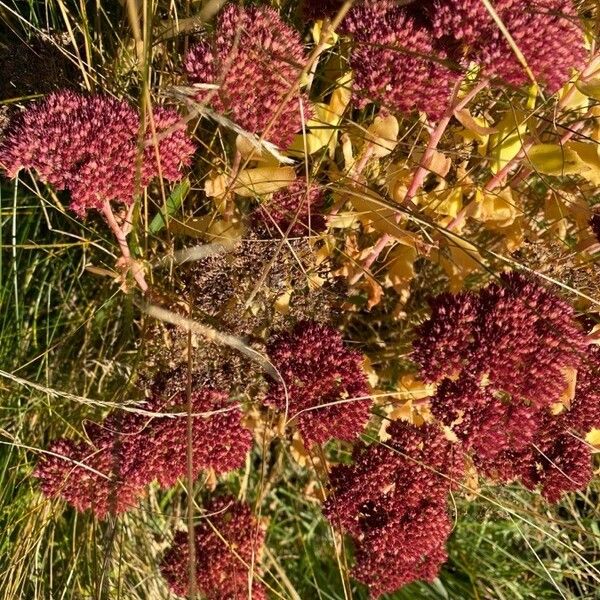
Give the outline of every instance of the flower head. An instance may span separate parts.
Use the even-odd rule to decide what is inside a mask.
[[[0,148],[0,162],[10,177],[15,177],[20,168],[33,169],[42,181],[71,192],[71,209],[82,216],[91,208],[100,209],[104,202],[113,200],[128,204],[133,202],[136,191],[139,122],[139,114],[127,103],[107,96],[88,96],[68,91],[50,94],[44,101],[26,110],[11,126]],[[169,109],[157,108],[154,115],[157,144],[153,143],[154,135],[146,134],[146,147],[142,149],[140,185],[145,186],[160,173],[165,179],[174,180],[181,178],[180,167],[189,163],[195,147],[182,129],[171,132],[165,131],[180,120],[177,113]]]
[[[430,301],[431,317],[418,329],[416,338],[413,344],[415,361],[420,365],[422,375],[427,382],[437,382],[441,379],[461,372],[470,356],[470,351],[479,310],[479,303],[476,295],[466,292],[457,294],[443,293]]]
[[[446,557],[444,545],[452,527],[447,512],[447,498],[453,482],[461,477],[463,469],[462,453],[459,446],[451,444],[434,425],[425,425],[418,428],[399,421],[391,424],[387,431],[390,436],[386,443],[360,447],[355,454],[353,464],[334,466],[330,478],[331,492],[324,506],[325,515],[334,524],[353,537],[357,550],[353,576],[368,585],[373,596],[391,592],[412,581],[422,579],[433,580]]]
[[[572,0],[499,0],[493,4],[496,13],[506,28],[538,83],[546,86],[550,93],[554,93],[569,80],[571,69],[582,66],[585,55],[583,35]],[[483,3],[478,0],[437,0],[430,10],[433,35],[442,42],[449,42],[454,47],[458,41],[462,47],[461,54],[465,63],[472,60],[479,63],[487,73],[494,75],[513,85],[520,86],[531,82],[525,66],[521,63],[515,51]]]
[[[187,424],[185,416],[168,417],[169,412],[185,413],[186,402],[185,395],[181,394],[166,402],[157,398],[150,401],[143,414],[127,412],[111,415],[100,424],[93,424],[87,431],[91,444],[62,439],[54,442],[38,464],[36,471],[43,492],[49,496],[60,496],[80,511],[90,508],[100,519],[109,513],[118,513],[132,508],[150,483],[156,480],[163,487],[169,487],[186,473]],[[192,446],[195,475],[207,467],[219,473],[241,467],[251,444],[251,433],[241,425],[242,414],[238,407],[229,407],[226,394],[206,389],[198,389],[192,394],[192,413],[208,413],[193,417]],[[153,417],[152,413],[164,413]]]
[[[516,400],[526,400],[536,405],[548,406],[558,400],[565,387],[564,368],[577,367],[586,351],[587,345],[583,332],[576,321],[572,307],[539,284],[516,273],[502,275],[499,282],[489,285],[477,294],[444,294],[432,302],[432,317],[419,328],[414,346],[414,357],[428,381],[438,381],[447,376],[463,374],[479,381],[486,379],[489,383],[490,391],[507,394]]]
[[[195,529],[196,572],[198,590],[209,600],[243,600],[250,597],[260,600],[266,600],[267,596],[264,588],[257,580],[256,574],[252,579],[252,591],[250,596],[249,583],[249,570],[259,561],[261,549],[264,541],[264,532],[248,506],[230,497],[221,497],[212,501],[206,508],[206,516]],[[187,534],[181,532],[176,535],[172,546],[166,554],[161,565],[161,571],[173,591],[179,596],[187,596],[189,580],[189,550]]]
[[[359,96],[359,104],[364,105],[370,101],[381,102],[386,108],[403,112],[422,111],[434,120],[438,119],[448,107],[452,86],[459,76],[442,65],[439,61],[446,58],[445,53],[434,48],[434,41],[429,31],[414,19],[404,7],[391,0],[383,0],[376,2],[364,2],[354,7],[345,18],[342,25],[343,31],[351,36],[353,41],[350,63],[354,73],[354,84]]]
[[[263,227],[275,237],[280,237],[287,232],[290,237],[302,237],[325,229],[325,219],[319,212],[323,205],[324,199],[323,189],[316,183],[312,183],[308,187],[305,178],[298,178],[288,187],[274,193],[270,200],[264,202],[254,214],[256,220],[261,222]]]
[[[253,6],[242,8],[230,4],[223,10],[218,19],[215,32],[210,39],[205,39],[191,48],[185,58],[185,70],[191,83],[217,84],[217,92],[199,92],[197,96],[199,101],[206,98],[216,111],[227,114],[239,125],[251,133],[264,134],[266,139],[285,148],[292,140],[294,135],[302,129],[302,110],[306,121],[310,115],[308,99],[296,89],[290,99],[286,99],[296,82],[306,59],[300,35],[283,22],[277,11],[271,8]]]
[[[351,441],[358,436],[368,420],[370,403],[367,379],[362,367],[363,358],[361,354],[346,348],[338,331],[330,327],[310,322],[301,322],[292,332],[281,334],[270,341],[267,348],[270,359],[281,375],[286,385],[285,389],[280,381],[272,381],[264,403],[287,413],[290,419],[296,416],[299,430],[306,444],[323,443],[334,438]]]

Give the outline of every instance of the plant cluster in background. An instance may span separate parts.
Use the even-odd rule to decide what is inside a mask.
[[[34,529],[11,525],[1,587],[11,596],[53,597],[59,585],[76,597],[337,598],[388,597],[591,597],[600,581],[600,533],[590,525],[597,500],[593,455],[600,443],[600,275],[596,266],[600,243],[600,107],[597,7],[570,0],[368,0],[317,2],[127,2],[89,13],[77,3],[28,17],[0,2],[0,14],[48,64],[55,50],[57,68],[38,81],[3,48],[17,48],[19,36],[5,36],[0,51],[11,83],[2,91],[0,147],[3,209],[11,197],[11,273],[1,284],[17,318],[3,330],[8,416],[2,420],[8,448],[5,472],[22,473],[22,482],[5,489],[36,515]],[[42,237],[74,240],[81,265],[48,262],[38,291],[29,292],[36,264],[20,272],[17,248],[46,249]],[[519,552],[532,555],[521,589],[504,569]],[[17,207],[33,210],[36,231],[17,236]],[[507,526],[497,530],[479,511],[498,510]],[[23,575],[40,563],[52,576],[29,582]],[[74,550],[68,540],[89,534],[89,544]],[[35,540],[35,562],[26,558],[29,541]],[[101,530],[103,555],[97,555],[96,526]]]

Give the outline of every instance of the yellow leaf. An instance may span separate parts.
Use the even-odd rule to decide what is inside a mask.
[[[236,148],[245,162],[247,160],[260,162],[265,164],[274,165],[274,166],[279,164],[277,157],[272,153],[268,151],[262,146],[259,147],[250,141],[247,136],[241,135],[236,136]]]
[[[575,152],[585,167],[577,173],[595,185],[600,185],[600,151],[598,143],[594,142],[582,142],[570,141],[565,145],[571,150]]]
[[[432,420],[428,399],[435,394],[436,384],[427,384],[417,379],[412,375],[408,374],[402,376],[396,385],[397,391],[383,394],[375,393],[377,404],[382,407],[388,417],[383,422],[379,433],[383,440],[388,436],[386,429],[390,422],[396,420],[404,420],[418,426]]]
[[[302,156],[306,155],[310,155],[320,150],[328,143],[323,139],[324,137],[323,131],[315,129],[315,133],[308,131],[305,135],[301,134],[295,135],[291,145],[289,146],[288,150],[291,155],[298,155]],[[316,133],[318,131],[321,133]]]
[[[600,100],[600,77],[596,77],[585,81],[579,80],[575,82],[576,88],[585,96],[596,100]]]
[[[493,127],[489,127],[489,123],[484,117],[474,116],[466,108],[462,110],[455,112],[454,115],[464,128],[463,130],[458,132],[461,137],[467,141],[475,141],[477,144],[478,153],[483,156],[486,151],[490,135],[497,133],[497,129]]]
[[[398,393],[406,394],[412,400],[421,400],[433,396],[436,391],[436,384],[426,383],[421,380],[416,378],[411,374],[406,374],[401,377],[397,385],[398,389]]]
[[[577,88],[582,82],[576,82],[574,87],[572,83],[565,84],[557,94],[557,99],[570,115],[575,111],[587,109],[590,103],[587,95]],[[568,99],[566,103],[564,102],[568,94]]]
[[[467,108],[465,108],[459,111],[455,111],[454,116],[465,128],[475,134],[482,139],[498,132],[498,129],[494,127],[490,127],[485,117],[473,116]]]
[[[368,129],[366,133],[366,140],[372,143],[374,147],[373,152],[375,157],[384,157],[392,152],[396,145],[399,132],[399,125],[397,119],[392,115],[388,115],[384,117],[378,115],[372,124]]]
[[[501,121],[496,125],[497,133],[490,136],[488,147],[491,161],[490,168],[494,174],[500,170],[511,160],[518,154],[521,148],[523,137],[527,131],[527,126],[526,117],[522,111],[518,110],[508,110]]]
[[[244,169],[238,175],[235,181],[231,185],[231,189],[237,194],[244,197],[251,197],[271,193],[287,186],[294,181],[296,177],[294,167],[259,167],[261,168]],[[208,180],[205,185],[205,191],[207,196],[212,197],[219,196],[228,188],[230,177],[224,174]]]
[[[502,240],[507,251],[511,253],[519,249],[523,245],[524,239],[524,225],[525,219],[522,217],[518,217],[514,222],[514,223],[507,227],[503,227],[501,231],[503,236]]]
[[[323,20],[319,18],[314,24],[311,30],[312,37],[315,44],[318,44],[322,42],[326,42],[326,47],[329,48],[336,44],[339,37],[338,34],[330,30],[327,40],[322,40],[323,33]]]
[[[285,315],[289,313],[289,305],[292,293],[292,290],[288,289],[277,297],[274,304],[275,310],[281,314]]]
[[[373,367],[370,359],[365,356],[363,360],[362,366],[364,371],[367,376],[368,382],[372,389],[377,385],[379,379],[378,375]]]
[[[412,170],[408,168],[405,163],[399,163],[397,164],[393,164],[389,167],[386,181],[388,192],[395,202],[402,203],[405,197],[413,175]]]
[[[427,171],[443,178],[448,174],[452,164],[451,159],[441,152],[434,150],[430,159],[426,167]],[[424,148],[418,148],[413,153],[413,159],[415,164],[421,164],[424,152]]]
[[[235,244],[242,237],[244,230],[241,224],[237,221],[227,221],[217,218],[213,215],[205,215],[201,217],[191,217],[183,221],[174,219],[169,222],[169,226],[173,233],[180,235],[184,235],[196,238],[202,238],[211,241],[218,241],[228,244]]]
[[[424,196],[424,198],[428,200],[426,207],[438,214],[454,217],[457,215],[462,208],[463,190],[459,187],[449,189],[431,193]],[[421,196],[421,203],[425,204],[425,200]]]
[[[586,435],[586,441],[590,444],[595,447],[600,448],[600,429],[594,428]]]
[[[380,303],[383,296],[383,289],[381,285],[372,276],[368,276],[363,278],[361,283],[361,287],[367,291],[368,298],[367,299],[367,310],[369,310],[375,306]]]
[[[416,248],[412,245],[398,244],[389,255],[389,259],[387,263],[387,277],[390,283],[398,294],[402,294],[414,277],[414,263],[418,256]]]
[[[477,189],[474,200],[469,206],[469,216],[494,228],[501,228],[509,226],[513,224],[520,211],[517,200],[513,192],[510,188],[506,188],[498,193]]]
[[[315,273],[308,273],[306,276],[308,286],[311,291],[317,290],[323,286],[326,282],[324,278],[319,275]]]
[[[565,240],[567,233],[567,218],[566,220],[567,210],[563,203],[557,194],[549,193],[546,197],[544,203],[544,217],[550,224],[549,231],[560,240]]]
[[[315,113],[314,118],[307,122],[308,131],[305,137],[301,134],[296,135],[289,149],[289,152],[304,155],[305,151],[309,155],[327,146],[331,149],[334,147],[337,137],[338,127],[351,98],[351,73],[347,72],[336,80],[336,86],[328,104],[318,103],[314,105]]]
[[[337,121],[328,121],[332,124],[338,125],[350,102],[352,94],[351,84],[352,84],[352,72],[347,72],[336,80],[336,87],[333,92],[329,104],[329,111],[338,117]]]
[[[600,157],[597,143],[577,142],[570,141],[563,145],[555,144],[539,144],[532,147],[528,153],[528,157],[534,169],[541,173],[552,176],[578,175],[587,179],[595,185],[600,185]]]
[[[352,228],[358,225],[359,221],[355,212],[340,212],[338,213],[327,217],[327,222],[330,228],[338,228],[347,229]]]
[[[311,459],[310,454],[307,449],[300,434],[296,431],[293,435],[290,447],[290,453],[292,457],[296,462],[299,466],[304,467],[310,464]]]
[[[386,233],[396,239],[401,240],[413,240],[415,237],[395,221],[399,213],[386,205],[384,201],[372,191],[367,194],[353,194],[349,199],[357,212],[357,216],[360,220],[369,224],[379,232]]]
[[[437,259],[440,265],[444,270],[449,278],[451,292],[457,292],[462,288],[465,278],[472,273],[483,270],[485,263],[475,246],[469,242],[451,233],[446,232],[442,235],[440,235],[439,250],[432,253],[432,259]]]
[[[580,160],[577,154],[566,145],[550,144],[538,144],[531,147],[527,154],[528,159],[535,170],[543,174],[555,176],[563,176],[569,174],[577,173],[580,167]]]
[[[467,501],[473,501],[478,499],[480,495],[480,487],[478,477],[478,472],[473,462],[473,460],[469,455],[465,455],[465,468],[463,481],[461,485],[464,486],[463,490],[465,492],[465,497]]]
[[[564,378],[565,387],[560,397],[556,403],[552,405],[552,413],[556,415],[561,413],[565,409],[570,409],[572,402],[575,397],[577,378],[577,369],[570,367],[566,367],[561,370]]]

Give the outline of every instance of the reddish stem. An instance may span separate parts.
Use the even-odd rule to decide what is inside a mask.
[[[125,262],[130,268],[133,276],[142,292],[145,293],[148,289],[148,285],[145,280],[145,276],[142,268],[137,261],[133,260],[131,255],[126,236],[116,219],[113,212],[109,201],[105,201],[102,207],[101,211],[114,234],[120,247],[121,253]]]
[[[463,109],[488,83],[488,79],[483,79],[460,100],[457,96],[460,89],[461,82],[457,82],[453,91],[449,105],[444,114],[432,132],[426,149],[420,162],[419,166],[415,172],[401,205],[406,207],[413,199],[423,184],[427,175],[430,171],[429,167],[436,150],[455,112]],[[359,281],[364,273],[377,259],[387,244],[392,240],[393,236],[386,233],[380,238],[370,254],[363,263],[363,269],[355,274],[350,280],[350,285],[353,285]],[[398,213],[395,218],[397,223],[400,219],[402,214]]]

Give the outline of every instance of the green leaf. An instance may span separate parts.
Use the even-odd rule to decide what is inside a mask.
[[[190,188],[190,183],[188,179],[184,179],[175,187],[170,195],[167,199],[163,210],[156,215],[151,222],[149,228],[150,233],[155,234],[162,230],[166,225],[168,219],[166,218],[173,215],[180,207],[183,201],[189,192]]]

